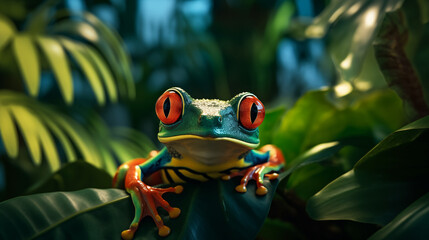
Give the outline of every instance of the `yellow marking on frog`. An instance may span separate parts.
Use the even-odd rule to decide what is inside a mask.
[[[203,182],[204,181],[210,180],[208,179],[202,175],[194,173],[191,172],[185,169],[179,169],[178,171],[185,176],[192,179]]]
[[[235,168],[245,168],[251,165],[251,164],[244,161],[244,158],[243,158],[239,160],[230,159],[232,160],[221,164],[207,165],[194,160],[190,158],[185,158],[185,157],[181,159],[176,158],[172,158],[170,162],[164,166],[169,167],[182,167],[186,168],[202,173],[218,173],[228,169]]]
[[[163,137],[158,136],[159,141],[162,143],[168,143],[174,141],[186,139],[195,139],[202,140],[221,141],[227,141],[239,144],[248,147],[249,149],[253,149],[257,147],[260,143],[250,143],[240,140],[232,138],[226,137],[215,137],[217,138],[209,137],[205,137],[194,135],[177,135],[179,136]]]

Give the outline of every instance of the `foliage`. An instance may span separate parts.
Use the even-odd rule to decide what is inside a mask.
[[[0,155],[7,154],[2,159],[5,168],[5,176],[1,176],[1,182],[5,178],[9,184],[0,192],[7,198],[24,193],[33,181],[40,180],[44,175],[59,169],[63,163],[75,161],[79,159],[86,161],[113,174],[117,167],[117,161],[123,162],[137,156],[146,156],[154,146],[145,135],[124,127],[110,131],[103,120],[98,121],[97,126],[89,127],[79,119],[74,118],[75,113],[64,111],[64,106],[52,86],[54,78],[63,99],[67,106],[75,102],[96,100],[100,105],[104,105],[107,97],[113,104],[121,96],[132,99],[135,94],[129,59],[121,44],[119,36],[110,29],[91,13],[77,13],[66,10],[58,10],[58,1],[46,1],[25,17],[17,20],[12,10],[9,18],[6,11],[0,14],[0,51],[2,55],[0,59],[0,76],[2,80],[0,86],[6,90],[0,90]],[[88,99],[78,87],[81,76],[88,81]],[[44,99],[57,106],[49,106],[43,103]],[[26,91],[32,97],[28,97],[18,91]],[[81,98],[75,101],[75,95]],[[46,99],[47,92],[51,95]],[[17,82],[22,79],[22,85]],[[39,102],[34,98],[39,97]]]
[[[352,1],[332,1],[320,15],[316,17],[312,25],[305,29],[305,33],[307,37],[321,37],[327,34],[329,35],[329,48],[332,58],[342,77],[348,81],[352,81],[358,76],[361,71],[365,57],[372,45],[374,39],[386,12],[390,12],[400,8],[404,0],[366,0],[364,1],[354,0]]]
[[[307,208],[309,213],[313,218],[326,220],[339,219],[348,219],[356,221],[385,225],[390,222],[403,211],[412,211],[408,214],[402,214],[391,225],[410,220],[409,228],[401,228],[403,232],[411,231],[414,227],[418,228],[420,221],[425,221],[425,211],[421,212],[419,216],[412,215],[413,208],[424,208],[420,201],[408,209],[403,210],[415,201],[429,190],[426,184],[429,166],[427,160],[427,152],[428,137],[429,117],[425,117],[402,128],[390,135],[358,161],[354,168],[331,183],[309,200]],[[395,229],[390,226],[389,230],[382,229],[378,236],[390,234]],[[405,236],[400,230],[395,230],[394,237]],[[423,228],[418,234],[428,235],[423,233]]]
[[[64,99],[69,104],[73,103],[73,89],[72,72],[70,66],[71,60],[79,66],[89,82],[99,104],[105,104],[105,90],[111,101],[116,102],[119,88],[123,94],[131,97],[135,95],[130,72],[129,61],[116,36],[102,23],[94,16],[88,13],[76,15],[66,11],[53,14],[50,4],[42,7],[27,19],[29,23],[23,31],[17,31],[13,23],[5,16],[0,15],[0,30],[2,34],[0,41],[0,51],[13,52],[11,58],[15,59],[30,96],[37,96],[40,90],[41,74],[41,67],[40,60],[46,62],[45,66],[50,65]],[[14,62],[3,59],[1,63],[3,68],[9,67]],[[73,59],[68,59],[70,55]]]
[[[145,156],[156,147],[140,130],[155,136],[156,124],[153,104],[161,91],[174,84],[207,98],[217,97],[227,99],[237,91],[250,91],[262,98],[268,109],[264,123],[260,128],[261,144],[274,144],[280,147],[286,159],[286,168],[277,181],[268,183],[270,196],[263,198],[254,196],[254,184],[250,183],[248,193],[241,195],[233,192],[238,179],[226,182],[217,180],[199,184],[187,184],[181,195],[165,194],[172,205],[183,209],[179,219],[171,221],[165,211],[160,213],[173,232],[168,238],[244,238],[271,239],[399,239],[406,237],[423,240],[427,233],[425,226],[428,216],[427,156],[428,132],[427,102],[429,89],[427,64],[428,16],[428,4],[422,0],[331,1],[327,3],[311,1],[210,1],[210,23],[204,28],[195,28],[192,18],[185,14],[185,6],[193,1],[175,1],[167,26],[157,29],[150,21],[139,27],[139,4],[133,1],[121,4],[117,1],[85,1],[88,8],[95,13],[98,6],[108,7],[119,17],[118,34],[91,13],[60,9],[66,5],[59,1],[32,2],[22,0],[0,3],[0,141],[0,188],[3,171],[7,182],[3,198],[36,193],[42,193],[10,199],[0,203],[0,238],[57,238],[68,236],[79,238],[115,238],[127,227],[133,216],[132,202],[123,190],[97,189],[76,190],[86,188],[108,188],[117,165],[130,159]],[[278,95],[282,61],[295,61],[281,49],[292,42],[299,58],[309,58],[305,53],[316,52],[322,57],[324,49],[308,48],[309,38],[318,38],[333,58],[316,67],[331,71],[334,65],[340,73],[331,72],[332,79],[325,79],[327,88],[307,92],[293,104],[290,97]],[[150,219],[144,219],[136,238],[158,238],[155,227]],[[159,36],[153,46],[135,36],[137,29],[149,27]],[[299,18],[306,6],[318,14],[310,23]],[[293,64],[319,64],[314,58]],[[125,39],[129,53],[125,52],[119,34]],[[11,6],[11,13],[5,12],[3,6]],[[174,32],[174,40],[168,39],[168,32]],[[131,100],[117,103],[121,96]],[[306,71],[286,74],[306,75]],[[400,128],[419,117],[424,118]]]
[[[0,214],[5,217],[0,218],[1,226],[8,226],[0,234],[5,238],[12,236],[19,239],[36,238],[60,238],[64,236],[75,238],[91,238],[96,236],[108,239],[115,239],[120,231],[126,228],[133,215],[131,198],[123,191],[112,189],[88,189],[74,192],[61,192],[33,195],[11,199],[0,204]],[[265,180],[264,184],[268,189],[268,195],[263,197],[256,195],[256,184],[249,184],[247,192],[243,194],[237,193],[234,189],[240,179],[236,178],[229,181],[216,180],[198,184],[186,183],[184,192],[179,195],[167,194],[165,199],[173,206],[180,206],[182,213],[178,219],[170,219],[165,211],[161,212],[165,222],[174,230],[166,239],[194,238],[196,233],[205,239],[234,238],[254,238],[267,215],[278,181]],[[81,186],[105,188],[107,180],[104,172],[91,166],[87,163],[79,161],[68,165],[53,175],[39,186],[35,186],[31,192],[48,192],[52,190],[72,191]],[[327,160],[345,145],[336,142],[317,146],[303,154],[299,160],[300,164],[280,175],[280,180],[289,176],[294,170],[303,166]],[[136,239],[162,239],[157,234],[157,229],[150,219],[146,219],[137,233]],[[19,231],[19,236],[15,235],[18,231],[14,226],[18,226],[25,231]],[[82,227],[88,220],[92,218],[90,226]],[[80,180],[76,180],[76,169],[79,169]],[[220,228],[213,228],[213,226],[224,226]],[[94,231],[87,228],[93,228],[98,230]],[[249,226],[254,226],[250,232]],[[60,207],[62,212],[57,213]],[[36,224],[37,228],[31,228]]]
[[[0,131],[6,151],[11,158],[17,158],[19,151],[18,132],[14,129],[19,129],[26,143],[27,148],[35,165],[41,165],[43,155],[52,170],[58,170],[61,164],[59,149],[65,153],[61,158],[66,162],[72,162],[77,160],[78,156],[97,167],[104,169],[111,174],[115,173],[116,167],[115,158],[122,162],[141,156],[146,156],[153,149],[153,145],[149,139],[144,135],[133,130],[122,127],[110,131],[100,119],[90,132],[77,122],[66,115],[57,112],[51,108],[40,103],[34,101],[30,98],[18,93],[7,91],[0,91],[0,112],[2,116],[0,123]],[[55,145],[57,140],[59,146]]]
[[[87,189],[74,192],[60,192],[40,194],[16,198],[0,203],[0,223],[3,229],[0,233],[1,238],[28,239],[60,239],[64,238],[81,239],[101,238],[106,239],[117,239],[121,231],[127,228],[130,221],[134,215],[132,202],[129,196],[125,191],[116,189]],[[206,239],[233,238],[253,238],[256,234],[265,219],[277,181],[271,185],[267,179],[266,185],[269,190],[269,195],[262,197],[257,196],[255,185],[250,185],[246,194],[235,193],[234,187],[239,183],[239,178],[229,181],[216,180],[200,184],[186,184],[184,192],[179,195],[171,194],[166,194],[166,199],[174,206],[180,206],[182,212],[178,219],[169,219],[167,212],[162,213],[165,223],[172,228],[172,233],[166,238],[159,237],[155,225],[148,219],[142,222],[142,227],[137,231],[135,239],[188,239],[198,237]],[[249,229],[249,225],[255,227]]]

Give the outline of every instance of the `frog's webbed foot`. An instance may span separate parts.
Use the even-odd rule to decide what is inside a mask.
[[[144,217],[149,216],[153,219],[158,229],[158,234],[163,237],[167,236],[170,232],[170,228],[164,225],[163,221],[160,215],[158,214],[157,207],[161,207],[168,211],[170,218],[177,218],[180,214],[180,209],[171,207],[169,203],[161,197],[166,192],[182,193],[184,187],[180,186],[172,187],[164,189],[152,187],[146,184],[139,180],[135,180],[128,185],[126,189],[130,193],[133,203],[135,207],[135,216],[129,228],[121,233],[122,238],[128,240],[133,238],[135,233],[138,228],[140,222]]]
[[[256,181],[257,187],[256,194],[261,196],[266,194],[268,191],[266,187],[263,184],[264,177],[266,177],[270,180],[272,180],[277,179],[278,175],[277,173],[266,173],[267,168],[266,163],[262,164],[256,165],[255,166],[236,172],[226,175],[221,178],[224,180],[228,180],[234,177],[238,176],[242,176],[242,177],[240,185],[236,186],[235,191],[243,193],[247,191],[247,186],[248,182],[252,179]]]
[[[278,172],[283,168],[284,164],[284,158],[282,153],[280,149],[273,145],[265,145],[258,151],[265,152],[270,152],[269,160],[265,163],[255,165],[246,169],[223,176],[222,179],[227,180],[237,176],[242,176],[241,183],[234,189],[237,191],[243,193],[247,191],[247,186],[248,182],[252,179],[256,181],[257,187],[256,194],[261,196],[267,194],[268,190],[263,184],[263,181],[266,176],[269,180],[273,180],[278,178]]]

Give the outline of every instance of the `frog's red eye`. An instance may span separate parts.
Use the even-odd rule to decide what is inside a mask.
[[[175,91],[170,90],[166,92],[159,97],[156,103],[155,109],[158,117],[162,123],[167,124],[172,124],[180,120],[182,113],[183,105],[181,96]]]
[[[257,98],[254,96],[250,95],[245,97],[244,97],[241,102],[239,108],[239,115],[238,117],[240,122],[243,127],[250,130],[255,129],[263,122],[265,114],[265,110],[263,105],[261,101]]]

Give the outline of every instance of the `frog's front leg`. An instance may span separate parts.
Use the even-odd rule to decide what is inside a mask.
[[[143,159],[138,159],[132,160],[120,166],[114,179],[114,186],[119,187],[122,180],[126,190],[131,196],[135,209],[135,216],[129,228],[121,233],[122,238],[127,240],[133,238],[135,233],[138,228],[140,222],[144,217],[149,216],[153,219],[158,229],[158,234],[161,236],[167,236],[170,232],[170,228],[164,225],[163,221],[158,213],[157,208],[161,207],[168,211],[170,217],[174,218],[178,217],[180,213],[180,209],[171,207],[169,203],[162,198],[162,195],[167,192],[181,193],[184,187],[180,186],[172,187],[164,189],[152,187],[146,184],[141,180],[144,174],[151,174],[143,171],[149,169],[157,170],[160,168],[151,165],[160,166],[159,160],[155,157],[149,160]]]
[[[264,153],[269,152],[268,161],[261,163],[255,165],[240,171],[232,173],[223,177],[224,180],[228,180],[233,177],[242,176],[241,183],[235,189],[239,192],[246,192],[248,182],[252,179],[256,181],[257,187],[256,194],[261,196],[266,194],[268,191],[266,187],[263,184],[264,177],[268,177],[268,179],[272,180],[277,179],[278,175],[277,172],[281,171],[284,166],[285,161],[282,153],[280,149],[273,145],[265,145],[258,151]]]

